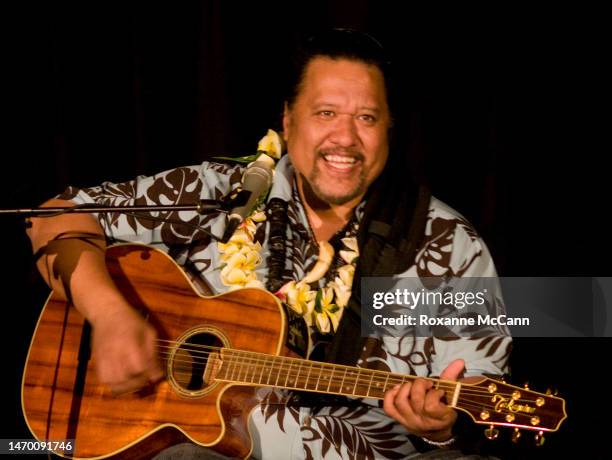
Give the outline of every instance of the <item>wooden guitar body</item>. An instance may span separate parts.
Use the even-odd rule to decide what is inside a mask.
[[[284,342],[284,314],[280,303],[269,293],[256,289],[245,289],[210,298],[199,296],[185,275],[168,255],[147,246],[123,245],[110,248],[107,252],[107,263],[115,283],[131,304],[141,312],[158,331],[167,378],[160,383],[135,393],[116,395],[97,381],[94,359],[90,350],[90,327],[70,303],[51,295],[40,317],[29,351],[22,388],[22,405],[28,426],[38,440],[75,440],[73,458],[150,458],[168,445],[189,440],[231,456],[247,457],[251,450],[251,441],[247,426],[248,415],[255,404],[254,387],[215,381],[207,382],[204,374],[205,362],[192,358],[193,351],[218,346],[278,355]]]

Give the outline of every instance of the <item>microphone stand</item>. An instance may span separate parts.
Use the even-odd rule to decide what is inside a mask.
[[[251,191],[242,190],[218,200],[208,199],[202,200],[194,204],[156,205],[134,205],[108,206],[92,204],[84,204],[66,207],[12,208],[14,209],[0,209],[0,216],[5,215],[13,215],[22,216],[28,219],[32,217],[51,217],[68,213],[108,213],[117,212],[129,214],[144,212],[162,212],[195,211],[199,214],[227,213],[236,207],[243,206],[246,204],[251,194]],[[209,232],[204,230],[208,234],[213,238],[223,243],[228,242],[226,238],[217,236]],[[165,219],[151,216],[146,216],[147,219],[163,221]]]

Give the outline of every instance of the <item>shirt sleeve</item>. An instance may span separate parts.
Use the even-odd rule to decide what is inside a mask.
[[[70,187],[57,198],[70,200],[78,204],[95,204],[109,206],[195,204],[204,199],[220,199],[238,186],[241,178],[241,167],[217,163],[205,162],[198,166],[179,167],[151,176],[139,176],[133,180],[121,183],[105,182],[98,186],[86,188]],[[187,244],[202,233],[223,231],[223,215],[215,214],[200,215],[195,211],[148,211],[135,213],[123,212],[98,213],[94,214],[100,223],[109,243],[122,242],[138,242],[166,248]]]
[[[482,326],[482,331],[470,337],[448,338],[433,338],[433,350],[431,365],[431,375],[439,376],[452,360],[460,358],[465,361],[465,377],[477,375],[500,375],[508,372],[508,359],[511,351],[512,341],[508,331]],[[466,238],[463,230],[458,230],[454,243],[454,251],[461,253],[464,257],[457,257],[459,263],[465,264],[465,258],[470,258],[475,255],[471,264],[463,271],[461,276],[478,282],[484,279],[492,294],[489,309],[495,312],[500,312],[505,309],[493,260],[483,240],[479,236],[474,240]]]
[[[476,375],[500,375],[508,372],[508,361],[512,344],[512,340],[506,328],[494,328],[487,326],[482,326],[478,332],[473,334],[469,337],[433,337],[433,350],[431,356],[431,364],[430,375],[439,376],[449,363],[456,359],[460,358],[465,361],[465,377]],[[470,224],[461,215],[452,220],[453,227],[450,249],[448,256],[448,264],[445,268],[444,274],[454,277],[467,279],[469,284],[484,283],[489,287],[490,296],[487,310],[491,313],[499,313],[505,310],[503,299],[494,263],[490,253],[485,243]]]

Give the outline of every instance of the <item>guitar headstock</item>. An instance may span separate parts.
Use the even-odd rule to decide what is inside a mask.
[[[476,383],[462,383],[456,408],[468,413],[475,423],[489,426],[484,434],[490,439],[495,439],[500,432],[494,427],[501,426],[515,428],[514,439],[520,437],[520,430],[526,430],[537,431],[536,442],[543,442],[543,433],[557,431],[561,424],[567,417],[564,399],[549,393],[540,393],[527,388],[523,388],[500,381],[484,377]]]

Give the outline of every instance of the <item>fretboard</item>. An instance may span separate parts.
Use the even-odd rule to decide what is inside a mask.
[[[236,383],[243,383],[255,385],[364,398],[383,399],[386,391],[397,385],[415,380],[416,376],[397,374],[388,372],[299,359],[280,356],[276,356],[224,348],[213,367],[217,367],[212,375],[213,380]],[[457,402],[459,386],[445,382],[441,387],[446,393],[447,401]],[[439,381],[431,378],[437,386]]]

